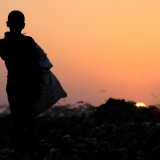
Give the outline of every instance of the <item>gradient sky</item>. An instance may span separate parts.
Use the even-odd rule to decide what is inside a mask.
[[[59,101],[61,104],[68,103],[72,104],[78,101],[85,101],[95,105],[99,105],[105,102],[109,97],[120,99],[131,100],[137,102],[143,102],[147,105],[160,104],[160,22],[160,0],[72,0],[30,0],[26,1],[20,0],[6,0],[1,2],[0,9],[0,38],[4,38],[4,32],[9,30],[6,26],[7,17],[10,11],[15,10],[19,10],[24,13],[26,20],[26,27],[22,32],[29,36],[33,37],[36,42],[42,47],[53,65],[52,71],[59,80],[62,86],[67,93],[68,97]],[[7,103],[6,84],[7,71],[5,67],[4,62],[0,59],[0,104]],[[99,92],[104,89],[106,92]]]

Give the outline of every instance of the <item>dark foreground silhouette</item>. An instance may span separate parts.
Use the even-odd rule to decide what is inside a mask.
[[[47,111],[42,115],[37,118],[37,124],[40,140],[40,154],[41,158],[47,157],[55,160],[59,159],[63,160],[68,159],[79,159],[86,160],[91,159],[104,160],[102,159],[112,160],[114,159],[121,160],[125,159],[130,160],[140,159],[149,160],[156,160],[160,158],[160,119],[153,116],[150,113],[153,108],[149,109],[149,108],[142,107],[138,108],[133,104],[125,102],[125,100],[118,100],[110,98],[106,103],[101,105],[98,107],[91,106],[90,104],[81,102],[82,103],[77,103],[77,108],[73,108],[69,105],[63,106],[56,106],[51,109]],[[12,134],[11,119],[10,115],[0,119],[0,156],[2,157],[8,152],[13,149],[13,139]]]
[[[0,56],[5,63],[7,71],[8,70],[6,90],[9,104],[10,104],[10,108],[12,115],[12,123],[14,139],[14,148],[15,158],[25,155],[26,151],[30,152],[31,157],[30,160],[34,160],[38,160],[38,148],[39,145],[35,117],[35,106],[37,98],[41,97],[40,80],[40,66],[38,62],[39,61],[38,57],[38,53],[35,42],[32,37],[24,36],[21,32],[25,26],[25,18],[22,12],[16,10],[9,13],[8,17],[8,21],[6,22],[8,29],[9,27],[10,32],[6,32],[4,38],[0,40]],[[24,123],[28,129],[26,134],[27,138],[27,150],[25,147],[25,141],[23,133]],[[37,159],[35,159],[35,154],[37,157]],[[16,102],[19,101],[19,103]]]

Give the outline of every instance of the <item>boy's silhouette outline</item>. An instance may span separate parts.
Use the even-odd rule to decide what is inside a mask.
[[[6,67],[8,71],[7,81],[7,85],[6,89],[12,117],[12,121],[15,144],[14,153],[15,158],[25,155],[26,151],[25,140],[23,130],[24,125],[26,122],[27,133],[26,131],[27,141],[27,149],[30,154],[32,159],[36,160],[39,157],[37,153],[39,145],[38,140],[36,125],[35,114],[35,107],[36,99],[41,96],[40,87],[40,67],[38,61],[38,55],[36,45],[32,37],[21,35],[22,28],[23,30],[25,26],[25,18],[22,12],[16,10],[9,13],[8,17],[8,21],[6,23],[10,30],[10,32],[5,32],[5,38],[0,40],[0,56],[5,62]]]

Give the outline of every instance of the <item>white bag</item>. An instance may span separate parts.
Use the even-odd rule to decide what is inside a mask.
[[[59,100],[62,98],[68,97],[67,96],[67,94],[63,89],[60,83],[56,77],[50,70],[51,66],[52,68],[53,66],[48,59],[46,54],[38,44],[36,44],[38,50],[39,56],[39,63],[41,68],[42,66],[42,72],[43,72],[41,76],[42,76],[42,82],[41,84],[42,94],[41,98],[37,99],[36,108],[36,117],[37,117],[42,113],[51,107]]]

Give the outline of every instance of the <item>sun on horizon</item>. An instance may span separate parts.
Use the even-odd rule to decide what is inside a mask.
[[[136,106],[139,107],[146,107],[146,105],[144,103],[140,102],[136,103]]]

